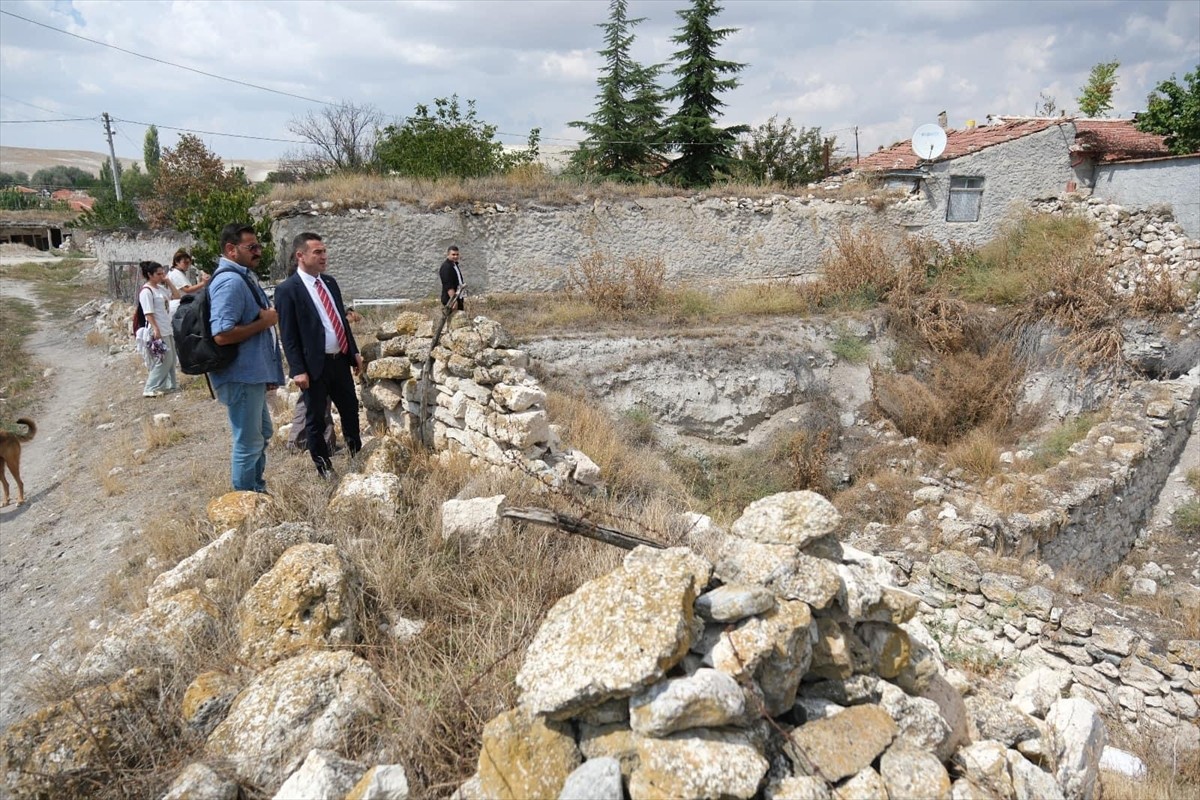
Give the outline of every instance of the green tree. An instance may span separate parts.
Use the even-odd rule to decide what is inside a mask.
[[[219,189],[202,194],[192,193],[176,214],[175,222],[178,229],[192,234],[198,242],[191,251],[197,265],[210,272],[215,268],[220,252],[220,234],[223,227],[233,221],[252,219],[250,209],[260,200],[260,194],[254,187],[247,184],[242,174],[242,185]],[[264,247],[258,272],[262,277],[267,278],[276,253],[271,234],[269,217],[253,221],[259,241]],[[233,173],[241,173],[240,168]]]
[[[468,100],[465,111],[460,105],[456,94],[448,98],[435,98],[433,114],[428,105],[418,104],[413,115],[406,118],[401,125],[390,125],[385,128],[376,147],[376,156],[382,168],[396,174],[414,177],[437,178],[442,176],[475,177],[507,171],[519,165],[532,163],[537,159],[540,130],[535,128],[530,132],[526,150],[508,153],[494,138],[497,128],[478,119],[474,100]]]
[[[113,184],[111,160],[107,158],[102,162],[99,178],[89,191],[96,200],[91,211],[83,213],[74,223],[79,227],[92,230],[134,229],[146,227],[135,199],[139,191],[143,192],[142,197],[146,196],[146,177],[135,162],[130,169],[121,170],[122,201],[117,201]]]
[[[1174,154],[1182,154],[1200,152],[1200,64],[1184,77],[1184,85],[1180,85],[1173,74],[1170,80],[1162,81],[1148,97],[1146,111],[1136,115],[1136,126],[1140,130],[1165,136],[1167,145]]]
[[[643,67],[631,58],[630,51],[634,38],[632,29],[645,18],[628,19],[627,0],[611,0],[609,21],[597,25],[603,30],[605,47],[597,52],[604,58],[605,66],[597,82],[596,108],[588,121],[575,121],[568,124],[584,131],[588,137],[572,156],[572,168],[576,171],[601,177],[628,181],[642,179],[650,166],[661,163],[661,122],[663,114],[662,94],[656,82],[662,66]]]
[[[1102,62],[1092,66],[1087,83],[1081,89],[1081,95],[1076,99],[1081,113],[1088,117],[1101,117],[1113,108],[1112,98],[1116,83],[1116,73],[1120,63],[1116,60],[1109,62]]]
[[[24,171],[15,171],[11,173],[7,172],[0,172],[0,187],[20,185],[26,185],[29,181],[29,176]]]
[[[143,155],[147,173],[153,178],[157,176],[161,160],[161,152],[158,133],[157,129],[155,125],[151,125],[146,131],[144,139]]]
[[[680,100],[680,106],[666,122],[667,134],[681,156],[668,166],[668,175],[684,186],[703,186],[711,184],[715,178],[730,171],[738,136],[749,129],[744,124],[720,129],[715,122],[724,103],[718,95],[740,85],[735,75],[744,68],[744,64],[718,59],[716,55],[717,46],[737,29],[730,28],[712,28],[712,19],[723,9],[713,0],[693,0],[691,8],[675,12],[683,21],[678,34],[671,39],[683,47],[672,55],[677,64],[672,71],[679,81],[665,93],[667,100]]]
[[[820,180],[827,174],[829,157],[835,141],[835,137],[822,137],[820,127],[796,128],[789,117],[781,125],[773,115],[767,122],[750,131],[742,141],[740,147],[740,160],[733,171],[737,178],[758,183],[777,183],[789,187]]]
[[[238,170],[227,171],[221,158],[206,147],[201,139],[192,134],[183,134],[174,148],[165,148],[153,184],[153,196],[142,203],[142,210],[151,226],[157,228],[165,228],[175,223],[177,213],[184,207],[193,195],[203,198],[210,192],[231,191],[246,186],[245,174]]]
[[[30,181],[38,187],[54,189],[63,188],[85,188],[95,185],[97,181],[96,175],[76,167],[58,165],[53,167],[41,169],[34,173]]]

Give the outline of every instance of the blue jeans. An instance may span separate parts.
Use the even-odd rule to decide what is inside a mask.
[[[266,492],[264,476],[266,461],[266,447],[273,433],[273,428],[266,402],[266,384],[254,384],[231,382],[216,387],[215,391],[221,403],[226,406],[232,431],[231,477],[234,490]]]

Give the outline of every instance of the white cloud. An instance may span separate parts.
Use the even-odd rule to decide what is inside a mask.
[[[597,64],[588,54],[580,50],[576,50],[566,53],[548,53],[542,58],[541,65],[542,73],[553,79],[565,79],[569,81],[578,82],[594,83],[597,76]]]

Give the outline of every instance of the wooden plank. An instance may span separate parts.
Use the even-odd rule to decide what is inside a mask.
[[[583,519],[541,508],[511,507],[501,512],[502,517],[553,527],[564,532],[582,536],[626,550],[631,550],[639,546],[646,546],[657,549],[666,549],[664,544],[590,522]]]

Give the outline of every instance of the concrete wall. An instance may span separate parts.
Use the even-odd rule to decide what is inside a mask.
[[[1171,205],[1175,219],[1191,238],[1200,240],[1200,156],[1188,156],[1175,159],[1108,164],[1096,167],[1094,194],[1111,202],[1131,208],[1145,208],[1155,205]]]
[[[179,247],[190,248],[195,244],[194,238],[187,234],[171,231],[128,233],[130,232],[90,233],[84,242],[76,240],[76,244],[94,255],[97,260],[103,264],[110,262],[138,262],[144,260],[153,260],[170,267],[172,257]]]
[[[1015,206],[1025,208],[1031,200],[1059,196],[1065,191],[1070,180],[1082,184],[1082,175],[1070,166],[1069,148],[1074,139],[1074,124],[1064,123],[1040,132],[949,161],[930,165],[928,177],[920,181],[920,191],[888,212],[888,219],[911,232],[930,237],[940,242],[958,241],[978,245],[993,239]],[[985,178],[979,220],[975,222],[947,222],[946,217],[951,176],[981,176]],[[888,182],[889,186],[913,186],[915,179],[892,178]]]
[[[335,213],[293,209],[268,209],[276,217],[272,232],[283,256],[292,237],[303,230],[321,233],[330,248],[330,269],[350,298],[431,297],[439,291],[437,271],[449,244],[462,248],[462,268],[470,292],[552,291],[563,287],[568,273],[582,256],[601,250],[618,259],[625,256],[659,256],[664,260],[669,281],[686,283],[716,280],[747,280],[815,275],[839,226],[883,223],[886,217],[859,201],[832,202],[779,197],[762,200],[683,198],[650,198],[546,210],[516,209],[493,206],[425,213],[395,202],[381,208]]]

